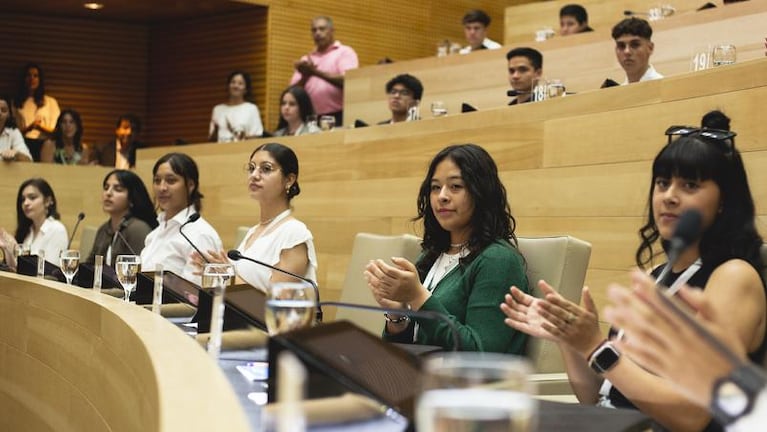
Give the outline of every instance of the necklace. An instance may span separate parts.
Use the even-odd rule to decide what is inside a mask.
[[[275,220],[276,216],[264,221],[260,221],[258,225],[268,225]]]
[[[451,243],[450,246],[451,250],[453,248],[458,249],[462,249],[466,247],[468,242],[466,241],[467,242],[457,243]]]

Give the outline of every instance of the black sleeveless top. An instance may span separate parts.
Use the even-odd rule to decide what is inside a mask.
[[[708,267],[704,264],[687,282],[688,286],[704,289],[707,282],[715,268]],[[617,408],[626,408],[637,409],[637,407],[630,401],[614,386],[612,386],[609,393],[610,402]],[[757,350],[749,354],[750,360],[758,364],[762,364],[767,350],[767,333]],[[713,419],[701,432],[723,432],[725,429],[715,421]],[[658,277],[667,264],[663,264],[654,269],[651,274],[655,280]],[[668,284],[673,284],[683,272],[676,273],[672,271],[669,275]],[[653,431],[663,432],[668,430],[653,422]],[[611,339],[617,335],[617,329],[611,328],[609,334]]]

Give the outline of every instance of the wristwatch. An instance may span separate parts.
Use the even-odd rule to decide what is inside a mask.
[[[758,394],[767,386],[767,378],[756,366],[745,364],[734,369],[729,375],[719,378],[713,385],[710,410],[714,418],[720,425],[725,426],[731,424],[749,413],[753,407]]]
[[[620,352],[614,347],[610,341],[605,340],[594,350],[588,358],[589,365],[593,370],[599,374],[603,374],[613,368],[621,356]]]

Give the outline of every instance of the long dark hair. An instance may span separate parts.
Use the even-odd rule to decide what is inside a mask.
[[[187,204],[193,204],[197,212],[201,212],[202,208],[201,201],[203,197],[199,190],[199,171],[197,165],[193,159],[185,153],[169,153],[161,157],[155,164],[153,168],[153,176],[157,174],[158,167],[167,161],[174,173],[184,178],[185,185],[189,185],[189,182],[193,182],[194,186],[192,190],[187,197]]]
[[[295,97],[299,110],[299,116],[302,122],[306,123],[309,115],[315,114],[315,111],[309,95],[302,87],[296,86],[291,86],[284,90],[280,96],[280,106],[281,108],[283,98],[288,92]],[[278,130],[288,127],[287,121],[283,117],[280,109],[280,116],[277,127]]]
[[[287,191],[287,199],[289,201],[300,193],[300,187],[298,183],[299,166],[297,157],[294,151],[290,148],[282,144],[273,142],[260,145],[251,154],[248,160],[252,159],[253,155],[259,151],[266,151],[273,157],[280,166],[284,177],[290,174],[295,174],[296,179]]]
[[[45,78],[43,70],[37,63],[27,63],[21,71],[17,94],[16,106],[21,108],[28,97],[32,96],[37,107],[41,107],[44,105],[45,87]],[[39,85],[33,94],[29,94],[29,90],[26,81],[26,76],[28,71],[33,68],[38,69]]]
[[[5,101],[8,107],[9,111],[8,117],[4,125],[0,128],[0,132],[2,132],[3,128],[10,128],[8,129],[18,128],[14,114],[14,102],[12,98],[7,95],[0,95],[0,101]]]
[[[252,93],[252,82],[250,74],[244,71],[240,70],[236,70],[231,72],[228,76],[227,81],[227,90],[228,92],[229,85],[234,77],[238,75],[242,76],[245,83],[245,92],[242,98],[246,101],[250,101]]]
[[[696,135],[679,138],[664,147],[656,157],[653,163],[651,185],[649,194],[647,222],[639,229],[641,241],[635,255],[636,264],[644,268],[660,253],[653,250],[653,244],[661,238],[653,214],[652,199],[655,179],[677,177],[701,181],[712,180],[718,185],[720,192],[721,208],[713,223],[702,235],[699,248],[702,261],[708,267],[715,268],[727,260],[737,258],[747,261],[761,274],[763,266],[759,251],[762,240],[755,227],[755,208],[742,159],[732,140],[718,140]],[[661,239],[663,249],[667,249],[667,243]]]
[[[515,246],[517,242],[515,234],[516,221],[511,213],[506,190],[499,177],[496,164],[488,152],[480,146],[473,144],[450,145],[437,154],[431,162],[426,176],[421,185],[417,200],[418,215],[412,221],[423,219],[424,227],[423,248],[425,257],[416,265],[422,277],[427,273],[439,255],[450,248],[450,233],[442,228],[434,215],[430,199],[432,178],[438,164],[446,159],[452,160],[461,171],[461,176],[474,204],[474,209],[470,223],[472,227],[471,233],[467,246],[469,254],[461,260],[462,265],[470,263],[484,248],[498,240],[504,240]]]
[[[81,116],[76,110],[69,108],[62,110],[57,120],[55,128],[53,132],[53,139],[55,142],[57,148],[63,148],[64,144],[63,132],[61,124],[65,115],[70,115],[75,123],[77,130],[73,138],[74,148],[76,152],[82,152],[82,140],[83,130]]]
[[[50,199],[51,203],[47,208],[47,217],[54,217],[56,220],[60,218],[57,208],[57,201],[54,193],[49,183],[45,180],[41,178],[32,178],[23,182],[18,189],[16,210],[17,208],[17,228],[15,234],[16,243],[22,243],[30,231],[33,224],[33,221],[25,215],[22,208],[23,198],[23,192],[26,187],[31,186],[35,187],[42,194],[44,199]]]
[[[143,182],[138,175],[128,170],[116,169],[109,172],[104,178],[102,185],[105,186],[110,176],[115,175],[118,182],[128,191],[129,215],[125,217],[135,217],[143,221],[152,228],[155,228],[158,224],[155,210],[148,192]]]

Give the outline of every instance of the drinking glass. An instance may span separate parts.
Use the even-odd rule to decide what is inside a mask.
[[[714,67],[733,64],[736,62],[736,47],[733,45],[719,45],[714,48],[712,55],[712,63]]]
[[[207,347],[207,351],[210,357],[217,359],[221,349],[221,342],[224,318],[224,297],[226,289],[230,281],[235,276],[234,265],[227,263],[209,263],[204,266],[202,281],[202,287],[212,292],[213,297],[211,317],[210,332],[211,332]]]
[[[124,299],[125,302],[130,302],[129,298],[131,293],[135,287],[137,282],[137,275],[140,269],[140,265],[141,261],[139,256],[133,255],[118,255],[115,264],[115,268],[119,282],[120,282],[125,292]]]
[[[309,114],[306,121],[308,127],[311,129],[313,125],[313,128],[318,128],[318,122],[317,115],[315,114]]]
[[[447,115],[447,109],[443,101],[433,101],[431,104],[431,111],[434,117],[439,117]]]
[[[330,131],[334,129],[335,125],[335,117],[333,116],[324,115],[320,117],[320,129],[323,131]]]
[[[548,98],[560,97],[565,95],[565,87],[561,80],[557,79],[553,79],[548,82]]]
[[[311,326],[314,320],[317,300],[313,286],[308,283],[303,282],[277,282],[272,284],[267,294],[265,321],[270,335],[274,335],[292,330]]]
[[[419,432],[454,431],[481,431],[528,432],[535,431],[537,423],[537,401],[531,396],[535,388],[528,378],[532,370],[528,359],[511,355],[473,352],[455,352],[429,357],[424,364],[424,371],[422,375],[421,392],[416,404],[416,427]]]
[[[62,250],[60,253],[60,268],[66,279],[67,285],[72,285],[72,280],[78,269],[79,264],[80,254],[78,250]]]

